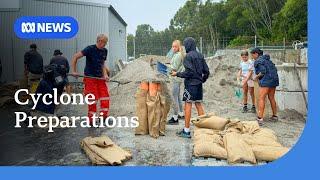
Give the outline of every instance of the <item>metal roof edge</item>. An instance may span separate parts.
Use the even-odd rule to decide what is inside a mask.
[[[118,13],[111,4],[110,6],[109,4],[109,8],[111,11],[118,19],[123,25],[127,26],[127,24],[124,20]]]
[[[109,8],[110,4],[104,3],[87,2],[85,1],[69,0],[34,0],[37,1],[53,2],[63,3],[70,4],[85,5],[100,7],[102,7]]]
[[[123,25],[127,26],[127,24],[124,20],[115,9],[112,5],[105,3],[99,3],[89,2],[73,0],[34,0],[37,1],[42,1],[51,2],[66,3],[70,4],[87,5],[91,6],[102,7],[109,8],[110,10],[118,19]]]

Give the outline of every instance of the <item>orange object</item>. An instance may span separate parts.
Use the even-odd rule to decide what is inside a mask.
[[[147,90],[148,92],[149,88],[149,83],[147,82],[141,82],[140,87],[140,89],[145,90]]]
[[[161,92],[161,83],[158,83],[158,86],[157,91],[160,92]]]
[[[152,96],[156,96],[158,90],[158,86],[160,86],[160,84],[158,83],[150,83],[149,86],[149,95]]]

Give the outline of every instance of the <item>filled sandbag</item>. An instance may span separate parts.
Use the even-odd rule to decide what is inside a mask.
[[[222,159],[227,159],[227,151],[220,145],[216,143],[212,142],[205,142],[201,143],[198,143],[194,145],[194,150],[193,152],[194,156],[199,157],[212,157]]]
[[[203,128],[219,130],[223,130],[225,127],[225,126],[229,121],[228,119],[216,116],[215,117],[212,113],[210,114],[205,115],[201,116],[198,116],[198,117],[191,120],[191,121],[196,127]]]
[[[223,138],[224,146],[227,152],[228,159],[228,163],[233,164],[238,163],[249,162],[255,164],[256,162],[256,160],[253,152],[251,148],[242,138],[241,134],[234,132],[229,132],[225,134]]]
[[[238,133],[242,133],[244,128],[243,122],[242,124],[240,120],[231,120],[227,125],[226,123],[225,130],[224,129],[225,133],[234,132]]]
[[[279,143],[275,134],[271,129],[264,128],[260,128],[256,133],[252,134],[242,134],[243,140],[248,144],[252,146],[253,145],[274,146],[272,147],[281,147],[283,146]]]
[[[286,154],[289,150],[288,148],[284,147],[265,146],[258,145],[255,145],[251,147],[253,148],[252,149],[254,154],[257,160],[264,161],[268,161],[268,162],[276,160],[280,158]]]
[[[193,136],[195,136],[205,134],[219,134],[220,131],[218,130],[209,129],[203,128],[199,128],[195,126],[194,129]]]
[[[259,131],[260,129],[260,127],[257,121],[241,121],[242,125],[243,123],[242,133],[254,134],[255,133]]]
[[[147,97],[148,91],[139,88],[137,91],[135,96],[136,100],[136,115],[138,118],[139,125],[136,129],[135,127],[135,134],[138,135],[145,135],[149,133],[148,126],[148,112],[147,105],[146,100],[147,102]]]
[[[193,136],[193,144],[204,143],[216,143],[222,146],[224,145],[223,142],[223,137],[218,134],[200,134],[196,136]]]
[[[162,114],[161,110],[160,97],[159,93],[157,92],[156,96],[152,96],[148,95],[147,98],[148,117],[148,124],[149,134],[151,137],[158,138],[160,134],[160,123]]]

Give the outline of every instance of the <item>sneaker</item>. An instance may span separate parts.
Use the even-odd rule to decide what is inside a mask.
[[[176,135],[183,138],[191,138],[191,134],[189,131],[188,133],[183,130],[182,130],[178,132],[177,131]]]
[[[274,116],[274,114],[270,119],[271,122],[278,122],[279,120],[278,116]]]
[[[166,123],[169,125],[178,125],[179,123],[179,121],[174,119],[173,117]]]
[[[256,113],[256,107],[254,106],[252,106],[251,111],[251,113]]]
[[[178,113],[178,119],[184,119],[184,113],[182,112],[180,113]]]
[[[258,122],[259,126],[263,126],[265,124],[263,118],[258,118],[257,116],[256,121]]]
[[[242,110],[242,113],[247,113],[248,111],[248,107],[246,106],[244,106]]]

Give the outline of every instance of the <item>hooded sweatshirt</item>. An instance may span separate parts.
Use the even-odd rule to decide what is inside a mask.
[[[184,72],[179,72],[177,73],[177,77],[184,78],[185,80],[185,85],[198,85],[204,83],[208,78],[210,74],[208,66],[206,62],[205,61],[204,56],[200,53],[196,51],[196,44],[194,39],[189,37],[184,40],[184,46],[187,54],[183,62],[183,63],[185,70]]]
[[[261,73],[262,75],[259,79],[259,83],[260,87],[275,87],[279,86],[279,79],[276,67],[274,63],[270,60],[270,56],[268,55],[262,55],[254,62],[254,66],[256,74],[257,74]]]

